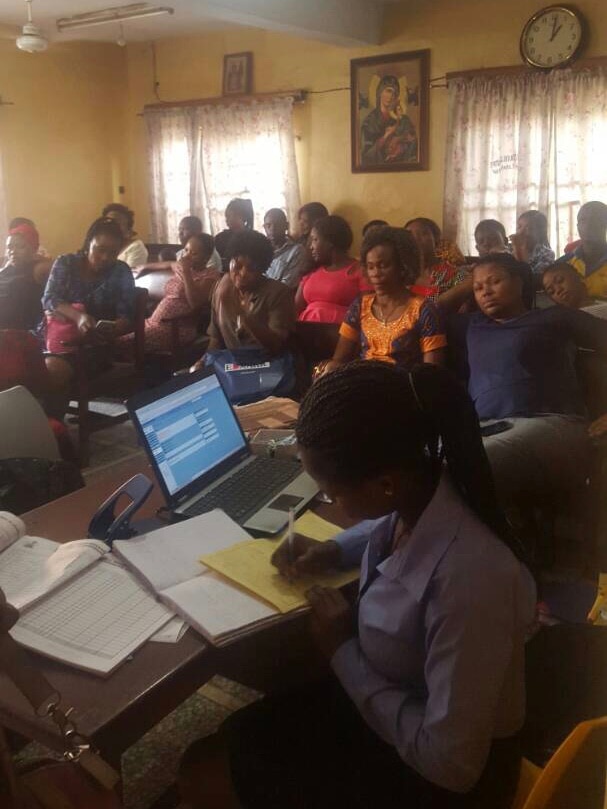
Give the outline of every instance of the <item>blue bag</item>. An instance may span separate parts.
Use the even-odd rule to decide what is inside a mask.
[[[288,396],[295,388],[295,368],[292,354],[286,353],[276,358],[257,348],[242,348],[234,350],[208,350],[205,355],[205,365],[213,367],[231,403],[235,405],[251,403],[272,396]]]

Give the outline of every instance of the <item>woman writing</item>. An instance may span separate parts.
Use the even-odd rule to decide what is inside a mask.
[[[409,373],[381,362],[356,362],[320,379],[302,401],[296,432],[304,467],[350,518],[365,521],[324,544],[297,535],[291,551],[283,545],[275,553],[274,562],[283,575],[294,576],[362,562],[357,617],[339,591],[314,586],[307,595],[312,609],[311,634],[333,671],[320,686],[266,699],[236,713],[225,723],[223,738],[233,784],[216,803],[206,802],[209,741],[204,740],[185,754],[180,785],[188,805],[256,809],[326,809],[340,807],[395,809],[486,807],[509,808],[517,781],[520,759],[517,737],[524,720],[524,639],[534,615],[535,587],[516,543],[509,537],[498,509],[474,409],[464,390],[443,370],[424,365]],[[441,440],[446,455],[444,466],[435,448]]]
[[[42,302],[43,307],[47,314],[47,366],[56,389],[64,389],[74,375],[74,352],[69,346],[62,347],[63,340],[53,338],[57,323],[69,326],[69,342],[80,339],[91,343],[91,350],[84,354],[85,369],[90,376],[109,366],[112,340],[132,330],[135,296],[133,275],[128,265],[117,259],[123,243],[122,229],[115,221],[102,218],[92,224],[86,236],[82,250],[77,253],[62,255],[54,262]]]
[[[326,372],[357,358],[382,360],[410,368],[422,362],[441,364],[444,360],[444,349],[447,343],[442,322],[434,305],[424,297],[411,294],[408,287],[414,284],[420,273],[420,259],[417,245],[413,237],[406,230],[389,227],[380,227],[369,230],[362,245],[361,258],[365,276],[374,292],[363,293],[351,306],[340,328],[340,336],[333,358],[325,367]]]
[[[295,302],[299,320],[329,323],[341,323],[351,303],[364,289],[368,289],[361,272],[358,262],[348,254],[353,241],[353,234],[349,224],[340,216],[329,216],[317,221],[311,230],[310,243],[313,258],[320,266],[314,271],[305,276],[300,283],[296,295]]]

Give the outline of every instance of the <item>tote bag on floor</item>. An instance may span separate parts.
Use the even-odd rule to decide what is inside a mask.
[[[209,350],[205,356],[205,365],[213,367],[223,386],[229,399],[232,404],[245,404],[257,401],[270,396],[288,396],[295,388],[295,373],[293,357],[289,353],[273,358],[261,349],[243,349],[233,350]]]

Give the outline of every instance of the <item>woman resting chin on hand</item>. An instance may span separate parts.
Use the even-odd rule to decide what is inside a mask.
[[[517,783],[520,763],[518,739],[525,713],[524,648],[526,633],[534,618],[536,593],[533,580],[499,510],[472,402],[447,372],[428,364],[416,367],[410,373],[384,362],[354,362],[318,380],[302,401],[296,432],[304,468],[350,519],[362,521],[324,545],[297,537],[293,547],[281,546],[273,561],[286,576],[301,576],[324,569],[362,564],[357,617],[340,591],[314,586],[309,590],[311,635],[333,671],[322,684],[262,699],[228,718],[212,751],[207,739],[193,746],[183,758],[180,781],[183,795],[191,807],[246,807],[250,809],[304,809],[338,807],[388,809],[510,807]],[[440,441],[446,456],[444,466],[436,449]]]

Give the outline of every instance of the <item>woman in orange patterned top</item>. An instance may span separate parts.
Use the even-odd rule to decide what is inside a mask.
[[[418,247],[412,235],[403,229],[385,227],[371,229],[363,241],[361,259],[366,277],[374,291],[361,294],[351,306],[340,328],[340,337],[332,360],[326,364],[324,371],[329,372],[340,366],[357,358],[380,360],[410,368],[421,362],[443,364],[447,342],[441,316],[433,303],[426,298],[411,293],[409,288],[419,276],[421,263]]]

